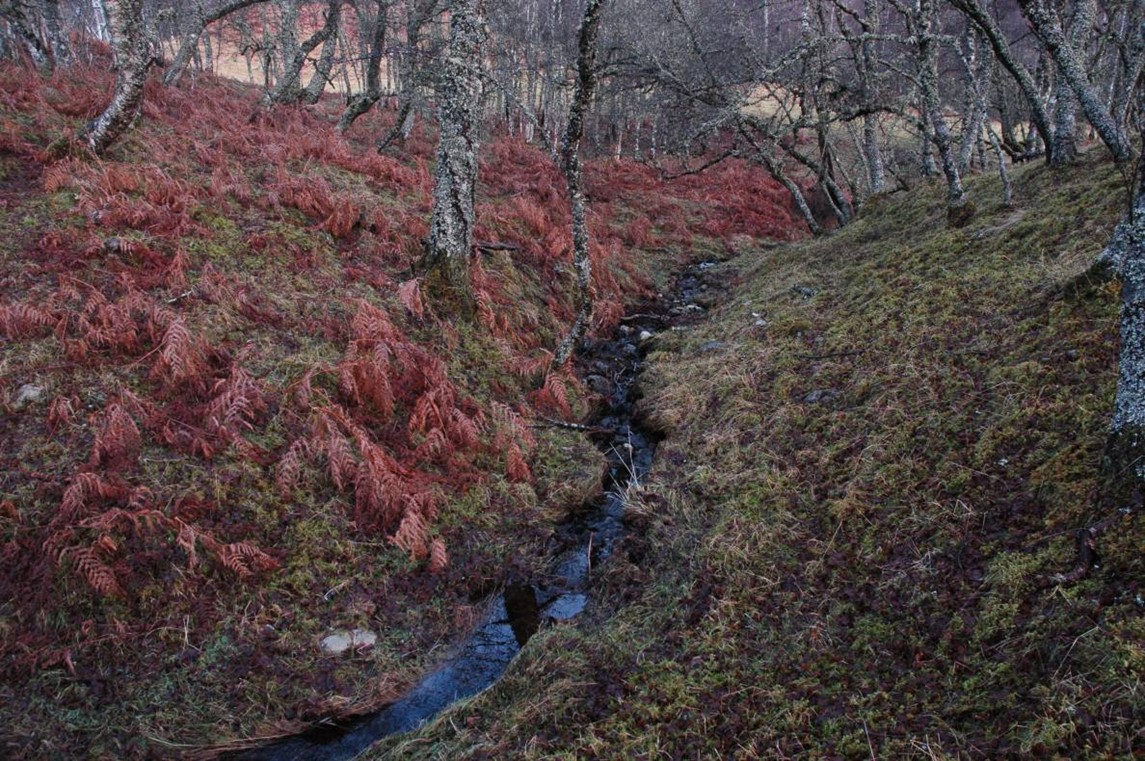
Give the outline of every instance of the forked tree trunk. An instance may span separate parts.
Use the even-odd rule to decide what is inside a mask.
[[[356,119],[370,110],[380,99],[382,94],[381,79],[381,63],[385,54],[385,43],[388,20],[388,3],[379,1],[375,3],[376,9],[370,31],[365,70],[365,87],[362,93],[351,97],[336,127],[337,133],[342,133],[349,129]],[[359,12],[359,29],[362,25],[362,14]]]
[[[1074,47],[1063,30],[1054,8],[1044,0],[1018,0],[1022,10],[1034,31],[1052,57],[1059,73],[1074,91],[1087,118],[1119,166],[1125,167],[1133,159],[1133,149],[1126,133],[1112,116],[1101,101],[1099,94],[1088,78],[1081,52]]]
[[[269,0],[232,0],[205,14],[200,3],[192,29],[183,36],[178,50],[172,62],[168,67],[163,78],[164,84],[169,85],[176,83],[185,71],[199,47],[200,41],[207,27],[211,24],[231,14],[257,4],[264,3]]]
[[[579,152],[584,133],[585,119],[597,85],[598,75],[596,60],[601,17],[606,0],[588,0],[578,35],[577,82],[560,151],[562,169],[568,189],[571,214],[574,260],[577,282],[577,315],[573,325],[558,346],[554,360],[557,366],[566,362],[584,336],[591,322],[594,307],[591,289],[591,274],[590,242],[587,221],[587,202],[583,184],[582,167]]]
[[[951,4],[967,16],[979,29],[990,44],[996,59],[1011,75],[1024,96],[1030,110],[1031,118],[1046,147],[1048,159],[1052,160],[1052,129],[1049,116],[1033,76],[1011,50],[1009,43],[996,21],[978,0],[950,0]]]
[[[145,79],[151,59],[142,14],[143,0],[105,0],[104,4],[111,35],[117,75],[114,95],[111,103],[104,112],[80,131],[79,139],[99,155],[131,128],[141,111]]]
[[[434,201],[427,252],[423,260],[427,293],[439,309],[445,313],[470,316],[475,309],[469,276],[469,258],[471,253],[475,212],[475,188],[478,170],[478,134],[481,85],[482,48],[485,34],[480,0],[454,0],[451,9],[449,45],[436,82],[436,94],[440,133],[435,174]]]
[[[268,103],[293,103],[307,97],[307,91],[300,86],[302,72],[310,54],[317,48],[330,40],[335,34],[340,23],[341,8],[343,0],[330,0],[323,27],[316,31],[300,45],[295,46],[292,32],[284,29],[283,37],[284,46],[294,49],[289,58],[285,49],[283,62],[284,70],[280,79],[267,97]]]

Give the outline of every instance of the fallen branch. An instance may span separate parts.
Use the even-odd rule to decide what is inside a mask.
[[[609,434],[615,432],[610,429],[598,426],[592,426],[539,416],[536,419],[540,422],[531,424],[531,427],[538,428],[558,428],[592,434]]]
[[[491,242],[487,243],[481,242],[476,242],[474,246],[478,251],[487,252],[503,251],[518,252],[522,249],[515,244],[500,242]]]
[[[1077,562],[1070,571],[1051,575],[1047,579],[1048,584],[1052,585],[1069,584],[1077,583],[1087,577],[1092,569],[1100,567],[1100,559],[1097,549],[1097,538],[1109,528],[1118,518],[1112,517],[1087,528],[1080,529],[1076,532]],[[1124,508],[1121,512],[1126,516],[1132,515],[1132,508]]]

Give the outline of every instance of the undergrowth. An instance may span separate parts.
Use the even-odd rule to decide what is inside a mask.
[[[565,433],[535,426],[535,417],[581,418],[593,401],[569,368],[552,366],[550,349],[574,316],[571,250],[563,185],[550,157],[512,137],[494,136],[484,153],[472,278],[479,313],[474,324],[452,324],[437,315],[411,272],[428,230],[433,135],[420,128],[391,156],[369,148],[394,117],[384,110],[360,119],[345,139],[332,134],[340,104],[266,110],[253,90],[203,76],[174,89],[149,82],[140,125],[107,158],[46,162],[46,147],[100,111],[110,85],[106,65],[42,79],[19,67],[0,68],[0,401],[6,420],[0,432],[0,637],[5,754],[24,756],[136,757],[281,732],[388,700],[433,660],[435,648],[473,624],[481,601],[510,576],[532,574],[543,560],[542,543],[564,511],[600,486],[602,462],[591,446]],[[627,304],[663,288],[667,275],[696,250],[722,253],[753,236],[790,238],[795,226],[779,189],[756,169],[731,162],[709,181],[662,182],[650,169],[628,162],[602,162],[588,167],[598,333],[613,329]],[[322,657],[316,642],[332,629],[358,626],[379,632],[377,647],[342,658]]]
[[[1124,185],[1095,149],[1074,169],[1029,166],[1017,171],[1015,208],[990,205],[1001,195],[996,180],[976,179],[970,186],[980,212],[966,228],[947,230],[942,194],[934,187],[874,200],[853,225],[827,239],[757,250],[736,263],[740,286],[706,324],[657,337],[647,381],[646,414],[667,434],[637,511],[647,528],[601,572],[602,597],[582,624],[552,628],[531,642],[500,683],[414,736],[383,742],[373,757],[432,758],[1130,758],[1145,753],[1143,520],[1134,507],[1104,515],[1097,501],[1100,458],[1116,384],[1118,287],[1067,288],[1092,263],[1124,208]],[[1056,585],[1051,578],[1076,563],[1075,530],[1111,518],[1114,525],[1099,538],[1100,566],[1080,582]]]

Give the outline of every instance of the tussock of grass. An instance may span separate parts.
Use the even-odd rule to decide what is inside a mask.
[[[1047,577],[1074,564],[1074,529],[1097,522],[1098,463],[1116,382],[1117,302],[1115,287],[1074,294],[1066,287],[1097,255],[1124,206],[1121,179],[1092,151],[1077,168],[1055,173],[1039,165],[1018,170],[1016,208],[992,208],[997,182],[981,178],[970,186],[981,211],[966,228],[947,230],[941,194],[935,187],[877,200],[854,225],[828,239],[758,251],[738,260],[742,285],[702,326],[660,338],[646,382],[648,415],[668,433],[645,491],[641,519],[651,527],[605,570],[594,618],[551,630],[532,642],[502,682],[417,735],[384,743],[374,757],[399,749],[402,758],[1128,757],[1144,749],[1145,697],[1141,694],[1145,522],[1130,514],[1101,537],[1102,566],[1076,585],[1053,586]]]

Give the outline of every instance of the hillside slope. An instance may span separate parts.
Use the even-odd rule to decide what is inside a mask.
[[[492,135],[483,145],[473,283],[480,311],[475,323],[450,322],[422,297],[415,267],[428,229],[434,135],[423,128],[387,156],[372,150],[395,116],[374,110],[342,138],[332,132],[342,105],[334,98],[313,108],[264,108],[259,91],[203,76],[172,89],[148,82],[143,119],[105,158],[46,162],[46,147],[98,113],[111,92],[110,61],[44,78],[15,65],[0,72],[0,757],[141,757],[290,732],[325,718],[366,710],[398,694],[480,616],[482,602],[509,579],[530,577],[544,561],[543,544],[566,513],[600,488],[603,459],[593,446],[570,432],[540,425],[536,417],[581,417],[594,401],[569,368],[553,367],[551,350],[576,313],[564,183],[550,156],[512,136]],[[767,238],[792,239],[794,226],[782,190],[754,166],[729,161],[713,176],[666,183],[649,166],[605,160],[588,166],[598,332],[613,329],[627,304],[654,292],[686,258]],[[377,635],[375,646],[332,657],[318,647],[326,635],[357,627]]]
[[[740,285],[704,325],[657,339],[644,410],[668,436],[631,512],[642,533],[599,574],[604,595],[590,620],[554,627],[532,640],[502,682],[413,737],[389,740],[370,757],[433,758],[946,758],[979,757],[1127,758],[1145,751],[1145,602],[1145,520],[1135,512],[1095,515],[1098,463],[1116,379],[1117,285],[1068,287],[1101,249],[1124,204],[1121,181],[1093,150],[1074,170],[1056,173],[1037,165],[1017,171],[1015,208],[999,208],[997,181],[981,178],[970,186],[981,212],[964,230],[947,230],[940,191],[924,187],[870,204],[856,224],[827,239],[760,249],[722,267]],[[1113,518],[1098,542],[1102,565],[1078,583],[1054,585],[1048,577],[1074,567],[1074,530]]]

